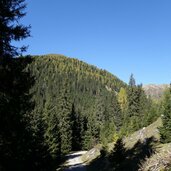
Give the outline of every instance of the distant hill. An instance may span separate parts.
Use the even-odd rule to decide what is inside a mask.
[[[74,75],[74,79],[73,81],[81,82],[81,78],[83,82],[89,79],[99,83],[105,87],[108,91],[114,91],[118,92],[119,91],[121,87],[125,87],[126,85],[126,83],[125,83],[116,76],[112,74],[105,70],[100,69],[93,65],[88,64],[75,58],[73,58],[67,57],[63,55],[53,54],[48,54],[50,55],[34,56],[33,57],[34,61],[33,64],[35,68],[38,67],[42,69],[42,71],[47,70],[45,71],[49,71],[45,73],[47,74],[53,71],[53,73],[52,75],[56,74],[59,75],[63,74],[68,76]],[[41,66],[45,66],[42,68],[41,67]],[[49,69],[50,67],[51,71]]]
[[[157,99],[161,98],[162,95],[165,90],[169,85],[167,84],[157,84],[159,85],[155,84],[147,84],[149,85],[144,85],[143,88],[145,92],[147,95],[147,96],[151,96],[152,98]]]
[[[111,130],[110,136],[105,134],[105,140],[108,139],[111,141],[113,137],[113,132],[122,124],[121,113],[119,109],[120,107],[117,100],[117,95],[121,87],[127,87],[127,84],[114,75],[108,72],[74,58],[66,57],[62,55],[54,55],[35,56],[31,57],[31,62],[26,68],[26,69],[34,80],[34,83],[30,90],[34,104],[34,109],[32,112],[32,124],[35,129],[36,134],[40,133],[40,129],[37,129],[38,124],[41,129],[41,132],[45,138],[45,142],[49,147],[51,153],[66,154],[72,150],[87,149],[91,148],[100,140],[102,132],[102,125],[107,133]]]

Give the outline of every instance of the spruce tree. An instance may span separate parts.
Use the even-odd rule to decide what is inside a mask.
[[[136,86],[136,82],[132,73],[129,80],[129,86],[131,87],[135,87]]]
[[[83,148],[87,150],[89,150],[94,147],[95,144],[93,135],[92,131],[93,133],[91,126],[91,124],[87,123],[87,130],[85,132],[83,144]]]
[[[57,100],[58,102],[57,107],[58,111],[57,115],[59,116],[59,123],[58,125],[60,138],[61,142],[60,143],[61,149],[61,154],[64,155],[70,152],[72,148],[72,126],[71,119],[70,115],[72,110],[72,105],[70,97],[69,88],[67,81],[63,86],[62,85],[63,89],[61,89],[59,96]]]
[[[129,128],[129,132],[132,132],[140,128],[140,118],[142,117],[141,114],[141,99],[143,91],[142,90],[142,85],[138,85],[138,87],[135,83],[135,78],[134,80],[133,75],[131,75],[129,83],[129,86],[127,90],[128,104],[128,108],[126,120],[127,122],[125,123],[127,128],[128,126]]]
[[[0,9],[1,7],[0,14],[0,57],[13,57],[18,55],[21,54],[22,51],[26,50],[26,47],[24,46],[20,47],[20,48],[13,46],[11,42],[14,41],[19,41],[31,35],[30,34],[29,27],[25,26],[21,24],[19,24],[19,20],[27,14],[24,11],[26,7],[25,0],[1,0],[0,3]]]
[[[78,112],[77,114],[75,110],[75,106],[73,103],[72,108],[72,110],[70,116],[70,121],[72,133],[72,150],[75,151],[81,150],[81,145],[82,141],[81,134],[82,131],[81,126],[81,117],[80,117]]]
[[[162,118],[163,125],[164,126],[160,128],[161,142],[166,143],[167,143],[171,142],[171,84],[170,87],[168,90],[167,89],[164,95],[164,99],[163,106],[164,110]]]
[[[60,138],[58,125],[59,123],[59,116],[57,114],[57,106],[53,106],[52,104],[54,104],[50,100],[46,102],[43,114],[43,118],[42,118],[44,125],[44,135],[45,143],[47,144],[49,152],[54,159],[58,157],[60,157],[60,142],[61,144]]]
[[[34,167],[35,161],[30,161],[31,156],[34,149],[32,147],[33,140],[31,127],[30,129],[28,121],[29,120],[27,116],[30,112],[32,108],[30,101],[29,89],[32,84],[30,74],[24,71],[27,64],[31,62],[31,60],[14,59],[11,58],[20,55],[22,51],[26,50],[25,46],[18,48],[12,45],[12,41],[19,41],[29,36],[30,34],[29,28],[19,23],[20,19],[25,16],[26,13],[24,12],[26,5],[24,0],[0,0],[0,83],[1,81],[0,90],[0,123],[1,127],[0,132],[0,170],[7,170],[11,168],[15,170],[26,170],[26,166]]]
[[[111,165],[114,171],[115,170],[118,171],[123,169],[119,167],[123,166],[122,165],[122,162],[125,160],[126,156],[125,157],[126,149],[124,148],[124,144],[122,140],[123,139],[118,139],[110,155],[109,156],[109,160]]]

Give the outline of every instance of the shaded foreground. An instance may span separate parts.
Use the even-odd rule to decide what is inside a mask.
[[[145,142],[141,142],[139,141],[130,149],[125,148],[125,145],[123,144],[121,139],[119,139],[115,145],[114,149],[109,154],[104,150],[102,148],[101,153],[101,154],[98,158],[94,160],[88,165],[87,169],[91,171],[95,170],[104,171],[112,171],[114,170],[119,171],[123,170],[132,171],[136,171],[140,169],[141,165],[142,162],[151,156],[154,152],[153,146],[154,140],[154,138],[152,137],[147,139],[146,140]]]

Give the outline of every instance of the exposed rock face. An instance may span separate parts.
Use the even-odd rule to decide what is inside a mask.
[[[169,86],[168,84],[159,84],[161,85],[154,84],[150,84],[148,85],[144,85],[143,88],[145,92],[147,95],[147,96],[151,96],[151,97],[156,99],[161,98],[162,95],[166,88],[170,87]]]

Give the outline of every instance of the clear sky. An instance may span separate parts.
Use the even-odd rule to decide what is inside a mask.
[[[37,54],[47,54],[51,53],[56,54],[63,54],[67,56],[77,58],[101,68],[107,70],[127,82],[131,73],[133,73],[138,83],[148,84],[149,83],[170,83],[171,79],[171,0],[27,0],[27,14],[21,22],[27,25],[29,24],[32,26],[31,33],[32,37],[25,40],[22,43],[30,45],[27,53],[32,55]]]

